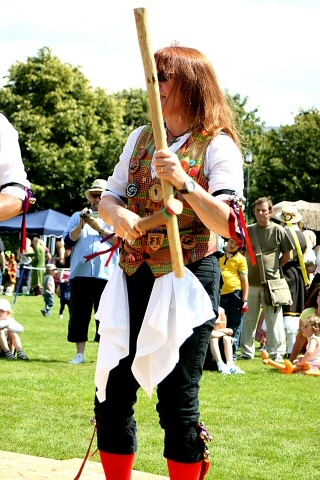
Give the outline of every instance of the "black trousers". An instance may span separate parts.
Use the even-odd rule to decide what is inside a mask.
[[[68,325],[68,341],[75,343],[84,342],[88,341],[88,330],[92,314],[92,310],[97,311],[101,295],[107,283],[107,280],[91,277],[74,277],[70,282],[70,317]],[[95,341],[99,341],[98,328],[100,322],[96,321],[96,330]]]
[[[193,333],[179,349],[179,361],[173,370],[157,387],[158,402],[156,407],[159,414],[160,424],[165,432],[164,456],[173,460],[188,463],[200,461],[203,457],[204,445],[198,435],[197,426],[200,417],[199,408],[199,384],[202,374],[204,361],[215,319],[205,320],[202,326],[195,328]],[[127,283],[130,314],[130,352],[128,356],[120,361],[118,366],[111,370],[106,388],[106,400],[100,403],[95,397],[95,413],[97,424],[98,449],[110,453],[127,454],[134,453],[137,449],[136,423],[134,417],[134,405],[137,400],[137,393],[139,386],[131,371],[131,367],[136,351],[136,342],[147,306],[154,282],[154,277],[148,266],[144,264],[131,276],[127,276]],[[218,261],[213,255],[190,265],[190,269],[199,279],[212,299],[219,297],[220,279],[220,271]]]

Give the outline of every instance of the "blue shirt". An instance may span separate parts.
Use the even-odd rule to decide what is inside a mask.
[[[105,265],[109,257],[110,253],[102,254],[86,262],[85,255],[89,255],[93,253],[104,251],[113,246],[108,242],[101,243],[103,237],[95,230],[87,224],[85,224],[82,230],[79,239],[75,242],[71,242],[74,246],[71,257],[70,270],[70,279],[77,277],[92,277],[109,280],[115,268],[119,261],[119,253],[118,248],[113,255],[107,268]],[[63,235],[64,239],[69,236],[70,232],[80,223],[80,212],[76,212],[70,218],[67,229]],[[110,230],[110,226],[101,221],[101,228],[106,228]],[[65,242],[70,244],[70,241]]]

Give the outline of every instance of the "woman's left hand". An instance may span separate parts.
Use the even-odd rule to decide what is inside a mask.
[[[188,175],[183,169],[181,163],[176,154],[167,149],[155,151],[155,156],[153,161],[153,165],[155,168],[156,174],[159,179],[163,179],[168,181],[175,187],[179,190],[184,188],[184,183],[188,180]]]

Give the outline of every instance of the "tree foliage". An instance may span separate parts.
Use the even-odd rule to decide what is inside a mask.
[[[242,144],[242,152],[245,157],[249,150],[252,154],[256,154],[259,152],[260,140],[264,132],[264,124],[258,115],[258,108],[248,112],[246,106],[248,101],[248,97],[241,98],[240,94],[238,93],[232,96],[226,90],[226,97],[228,102],[234,113],[236,125],[239,132]]]
[[[23,158],[39,209],[52,208],[68,214],[83,207],[84,201],[84,191],[94,178],[106,178],[111,173],[123,146],[127,132],[122,123],[123,107],[117,100],[101,89],[93,90],[79,69],[68,64],[62,64],[58,58],[52,55],[51,50],[45,47],[38,52],[38,56],[29,58],[26,63],[18,62],[10,68],[7,85],[0,91],[0,108],[17,129],[20,135],[20,144]]]
[[[129,132],[138,127],[150,123],[150,119],[149,112],[147,91],[142,89],[131,89],[129,90],[124,90],[113,95],[116,101],[121,101],[123,105],[124,111],[123,120],[124,124],[129,128]]]
[[[311,202],[319,202],[320,164],[320,112],[314,108],[307,111],[300,111],[296,117],[293,125],[280,127],[279,129],[273,129],[263,135],[260,146],[260,151],[254,163],[252,178],[252,192],[255,197],[270,196],[275,204],[283,200],[292,201],[303,200]]]
[[[62,63],[47,47],[43,47],[35,57],[29,57],[25,63],[18,62],[9,69],[7,85],[0,90],[0,108],[19,132],[23,160],[37,200],[36,209],[53,208],[69,215],[86,204],[84,192],[95,178],[108,178],[118,160],[128,135],[133,129],[150,122],[147,93],[143,88],[126,90],[110,95],[101,88],[93,89],[78,67]],[[300,111],[295,120],[295,124],[266,132],[264,124],[259,118],[257,108],[249,112],[247,108],[248,97],[241,98],[240,93],[233,96],[226,92],[227,99],[235,114],[236,123],[242,140],[242,151],[245,161],[247,152],[252,151],[253,161],[250,165],[244,162],[245,196],[249,196],[250,203],[260,196],[271,196],[274,201],[303,199],[318,202],[319,174],[320,115],[318,110]]]

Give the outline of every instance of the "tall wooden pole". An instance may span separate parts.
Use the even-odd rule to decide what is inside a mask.
[[[147,87],[150,113],[154,135],[156,150],[167,149],[166,131],[165,131],[160,100],[159,87],[157,77],[157,72],[154,57],[154,52],[152,51],[150,37],[148,22],[147,11],[145,8],[137,8],[134,11],[138,36],[141,54],[143,62]],[[180,240],[177,217],[173,216],[167,221],[167,229],[171,258],[173,270],[176,277],[180,278],[184,277],[184,268],[181,244]],[[173,188],[171,183],[165,180],[161,180],[162,190],[163,188],[164,205],[167,206],[168,199],[174,199]]]

